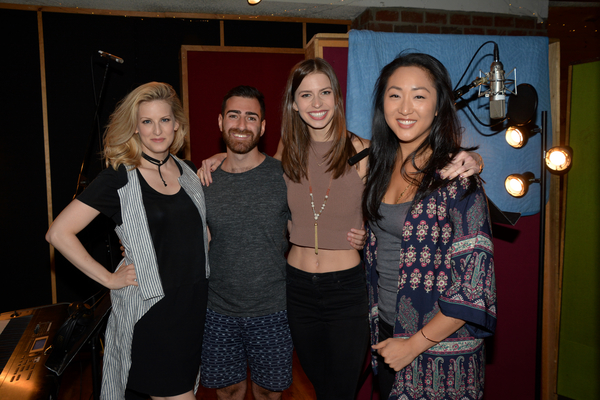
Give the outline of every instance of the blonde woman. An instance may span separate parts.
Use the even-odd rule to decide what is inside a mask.
[[[67,206],[52,224],[45,238],[85,274],[111,290],[112,310],[107,327],[103,371],[102,395],[103,399],[123,399],[131,393],[148,395],[153,399],[194,400],[194,389],[199,371],[204,318],[206,312],[208,267],[204,196],[194,169],[173,155],[182,147],[188,126],[181,104],[173,88],[166,83],[150,82],[135,89],[120,102],[111,117],[104,139],[104,151],[107,167],[80,196]],[[109,271],[90,256],[75,235],[101,213],[108,215],[116,224],[116,231],[125,249],[125,256],[115,272]]]

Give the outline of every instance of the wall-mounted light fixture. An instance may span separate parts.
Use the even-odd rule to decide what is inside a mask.
[[[251,5],[256,5],[262,1],[260,0],[248,0],[248,4]]]

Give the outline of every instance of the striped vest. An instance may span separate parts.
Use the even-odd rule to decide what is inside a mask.
[[[128,286],[121,289],[111,291],[112,310],[107,324],[106,335],[106,344],[103,363],[103,376],[101,394],[102,400],[121,400],[125,398],[125,393],[131,361],[131,348],[135,324],[151,307],[164,297],[154,248],[143,203],[140,183],[135,168],[130,168],[128,172],[128,183],[118,190],[121,205],[122,225],[116,227],[115,230],[125,250],[125,257],[116,269],[123,265],[134,264],[139,286]],[[189,166],[176,157],[173,157],[183,170],[178,182],[197,207],[201,217],[204,231],[206,233],[206,214],[204,197],[200,182],[195,173]],[[210,273],[208,262],[208,239],[205,233],[204,240],[207,279]]]

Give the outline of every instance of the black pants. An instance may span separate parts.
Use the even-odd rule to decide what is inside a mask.
[[[302,367],[314,387],[318,400],[351,400],[355,398],[358,380],[366,358],[369,337],[367,291],[364,269],[362,264],[348,270],[326,273],[308,273],[287,265],[287,302],[288,318],[294,345]]]

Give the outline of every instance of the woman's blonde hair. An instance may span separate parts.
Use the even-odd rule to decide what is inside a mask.
[[[315,58],[302,61],[295,65],[290,72],[284,94],[282,123],[281,128],[281,135],[284,148],[282,156],[282,165],[285,173],[292,181],[297,182],[307,177],[308,154],[311,138],[306,124],[293,108],[296,91],[306,76],[316,73],[321,73],[327,76],[330,81],[334,96],[335,108],[330,129],[326,136],[332,139],[333,145],[327,155],[329,167],[327,171],[331,171],[335,180],[349,170],[348,159],[357,153],[352,143],[352,134],[346,130],[345,116],[341,89],[336,75],[331,65],[321,58]]]
[[[168,83],[150,82],[137,87],[118,103],[116,108],[110,117],[104,137],[104,149],[103,153],[107,167],[111,166],[116,170],[122,164],[135,167],[139,167],[142,151],[142,147],[140,138],[136,131],[138,120],[138,109],[142,102],[161,100],[169,104],[172,110],[175,119],[179,124],[179,128],[175,131],[174,140],[169,149],[170,153],[176,154],[183,146],[189,127],[182,105],[174,89]]]

